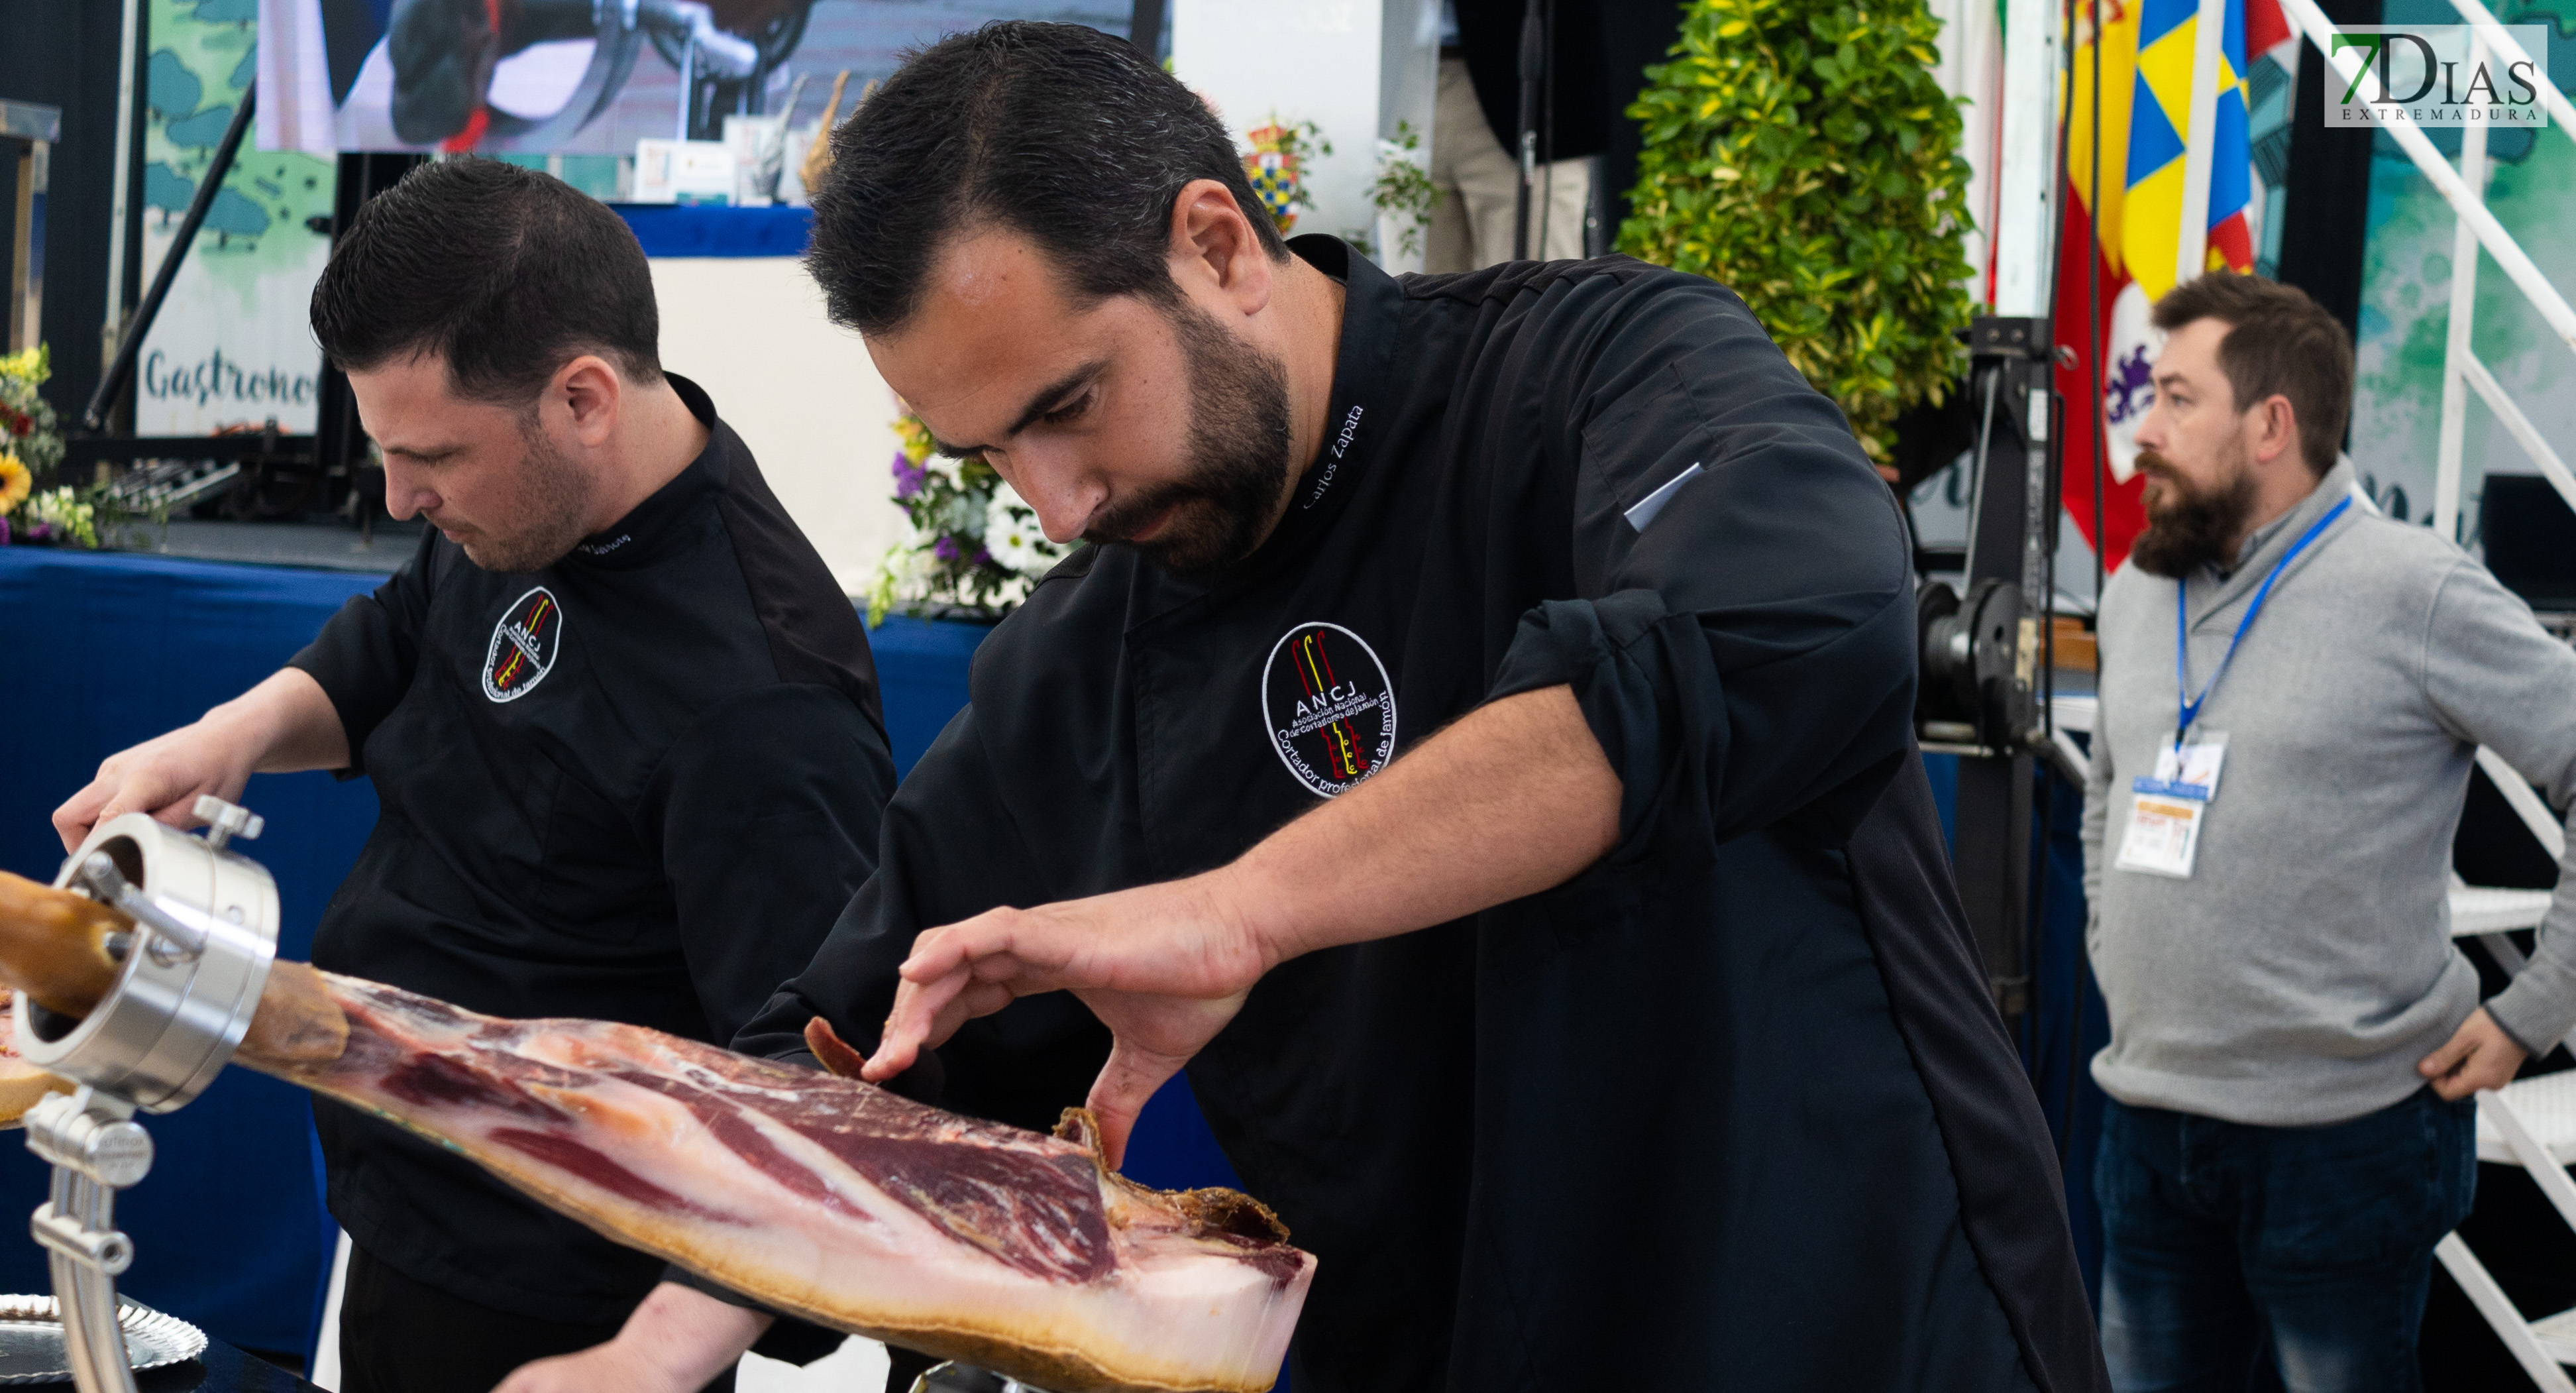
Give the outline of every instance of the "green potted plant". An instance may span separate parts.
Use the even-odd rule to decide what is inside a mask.
[[[1620,236],[1621,249],[1639,258],[1717,279],[1740,295],[1807,379],[1839,404],[1874,461],[1893,459],[1897,416],[1917,404],[1938,405],[1966,365],[1958,335],[1974,314],[1963,247],[1969,167],[1958,151],[1961,117],[1933,74],[1940,26],[1922,0],[1689,0],[1670,62],[1645,69],[1646,87],[1628,113],[1644,125],[1638,180]]]

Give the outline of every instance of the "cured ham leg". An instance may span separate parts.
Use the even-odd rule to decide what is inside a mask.
[[[76,1086],[29,1063],[15,1050],[11,1003],[0,998],[0,1129],[23,1125],[24,1113],[49,1092],[72,1092]]]
[[[1051,1137],[943,1113],[852,1079],[765,1062],[636,1027],[588,1020],[496,1020],[397,989],[278,963],[237,1061],[389,1119],[464,1154],[536,1199],[623,1243],[659,1255],[781,1311],[1007,1374],[1058,1393],[1269,1389],[1316,1265],[1262,1206],[1230,1191],[1155,1192],[1107,1171],[1080,1109]],[[114,979],[109,954],[62,950],[63,933],[90,934],[98,923],[54,905],[58,933],[9,922],[27,893],[0,882],[0,974],[17,983],[45,974],[48,1010],[92,1007]],[[825,1026],[810,1037],[826,1062],[849,1055]]]

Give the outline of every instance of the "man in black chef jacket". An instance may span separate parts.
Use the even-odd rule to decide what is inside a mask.
[[[647,261],[631,232],[607,207],[544,175],[489,161],[426,165],[361,209],[313,293],[314,332],[348,378],[385,463],[388,508],[432,523],[415,555],[374,594],[353,599],[285,669],[195,724],[115,756],[55,816],[68,846],[100,819],[139,809],[182,823],[201,792],[236,798],[250,772],[328,768],[371,777],[380,821],[318,928],[314,962],[504,1016],[599,1017],[723,1043],[812,955],[830,919],[869,872],[892,772],[866,636],[850,605],[702,389],[659,368],[657,313]],[[484,1393],[521,1362],[606,1340],[657,1284],[663,1267],[521,1197],[469,1161],[340,1105],[316,1099],[333,1211],[354,1242],[342,1312],[343,1393]]]
[[[1115,1153],[1153,1090],[1181,1067],[1236,1170],[1321,1261],[1289,1361],[1298,1393],[1453,1389],[2092,1390],[2106,1386],[2045,1132],[1965,935],[1910,721],[1916,634],[1905,536],[1894,502],[1832,405],[1803,382],[1732,293],[1622,257],[1395,280],[1329,237],[1281,244],[1211,113],[1124,43],[1077,28],[1011,23],[948,39],[911,60],[837,133],[809,259],[831,306],[949,452],[989,459],[1058,538],[1087,537],[978,652],[970,699],[889,805],[877,873],[736,1048],[794,1059],[814,1015],[874,1053],[868,1075],[949,1107],[1040,1128],[1087,1094]],[[510,1391],[609,1387],[644,1362],[634,1341],[522,1373]],[[717,1342],[660,1352],[690,1372],[730,1356],[766,1319],[743,1310]]]

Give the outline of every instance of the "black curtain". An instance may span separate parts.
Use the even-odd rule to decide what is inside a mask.
[[[2328,128],[2323,121],[2328,72],[2315,44],[2300,45],[2278,278],[2301,288],[2357,336],[2374,132],[2371,128]],[[2321,9],[2338,26],[2381,24],[2383,0],[2321,0]]]

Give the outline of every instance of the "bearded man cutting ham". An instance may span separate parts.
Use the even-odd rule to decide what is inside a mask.
[[[1894,503],[1834,407],[1798,377],[1736,297],[1710,282],[1618,258],[1393,279],[1330,237],[1279,241],[1217,118],[1123,42],[1074,27],[1000,23],[919,53],[837,134],[809,260],[831,306],[950,453],[990,460],[1059,540],[1088,539],[985,644],[962,712],[888,805],[878,867],[814,960],[735,1041],[745,1052],[795,1058],[815,1016],[872,1051],[867,1076],[947,1107],[1031,1125],[1088,1096],[1115,1156],[1146,1099],[1181,1069],[1242,1179],[1321,1261],[1289,1362],[1298,1390],[1576,1388],[1607,1368],[1636,1388],[2096,1390],[2103,1378],[2044,1131],[1964,934],[1911,724],[1915,631],[1905,534]],[[654,1329],[522,1373],[510,1389],[671,1387],[748,1342],[765,1318],[747,1310],[681,1359]]]

